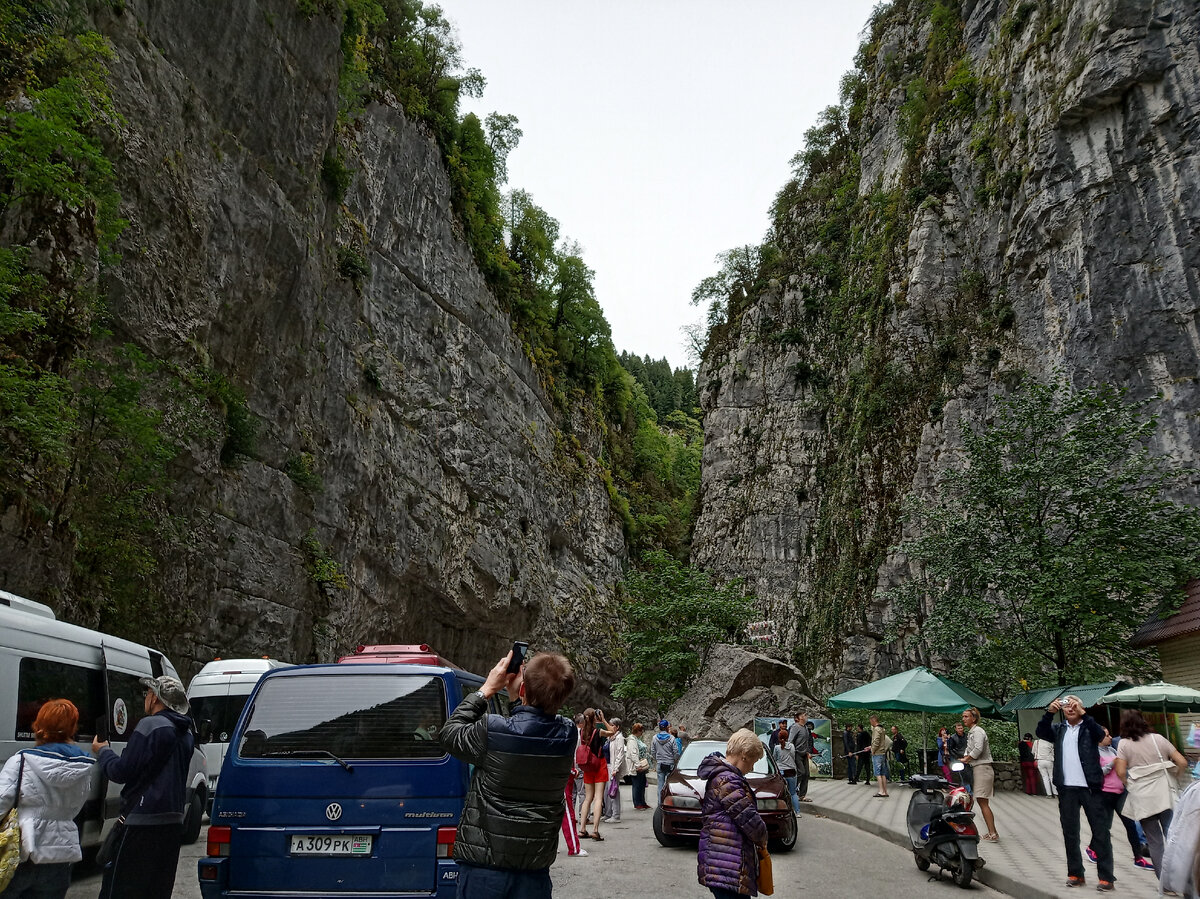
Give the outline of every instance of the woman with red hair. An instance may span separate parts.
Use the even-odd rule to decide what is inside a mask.
[[[21,831],[20,864],[4,895],[5,899],[32,897],[39,899],[63,899],[69,886],[71,865],[82,858],[75,819],[89,794],[94,758],[74,742],[79,714],[73,703],[65,699],[52,699],[42,705],[33,724],[36,746],[11,756],[0,772],[0,817],[16,806]]]

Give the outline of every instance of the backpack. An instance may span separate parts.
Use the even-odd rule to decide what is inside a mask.
[[[575,754],[575,761],[577,766],[582,770],[589,773],[597,769],[601,760],[600,756],[597,755],[591,750],[590,745],[581,742],[577,748]]]

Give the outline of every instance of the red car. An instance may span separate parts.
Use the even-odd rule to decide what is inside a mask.
[[[706,783],[697,773],[700,762],[713,752],[724,753],[725,742],[694,739],[684,750],[678,763],[667,779],[666,789],[660,805],[653,813],[653,827],[656,838],[665,847],[682,846],[691,838],[698,838],[702,827],[701,803]],[[796,845],[798,831],[796,818],[792,811],[786,783],[769,754],[763,756],[746,777],[756,797],[759,814],[768,828],[769,847],[772,852],[788,852]]]

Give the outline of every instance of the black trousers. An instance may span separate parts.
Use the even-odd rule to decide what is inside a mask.
[[[127,826],[113,861],[105,866],[99,899],[171,899],[181,846],[182,824]]]
[[[809,755],[798,755],[797,760],[797,796],[802,799],[806,796],[810,776],[809,769]]]
[[[1102,792],[1101,796],[1104,807],[1112,816],[1115,812],[1125,829],[1135,862],[1141,855],[1141,839],[1137,832],[1137,827],[1135,822],[1121,814],[1127,794],[1123,792],[1121,793]],[[1096,847],[1089,842],[1089,848],[1096,852]],[[1111,816],[1110,819],[1110,840],[1111,838]]]
[[[1086,787],[1063,786],[1059,788],[1058,801],[1069,876],[1084,877],[1085,871],[1080,844],[1080,808],[1085,812],[1092,834],[1091,847],[1097,855],[1097,875],[1100,880],[1113,881],[1113,856],[1110,831],[1112,809],[1106,806],[1102,793]]]
[[[847,778],[849,782],[856,782],[857,778],[857,755],[850,754],[847,758]]]

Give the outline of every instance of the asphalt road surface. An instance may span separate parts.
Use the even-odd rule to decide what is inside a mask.
[[[929,875],[917,871],[910,853],[881,839],[831,820],[806,814],[800,819],[800,835],[795,851],[773,856],[776,897],[783,899],[808,896],[830,899],[881,896],[891,899],[958,899],[967,895],[994,897],[1002,895],[976,883],[964,892],[947,880],[929,883]],[[587,857],[567,858],[564,843],[552,871],[555,899],[652,896],[656,899],[711,899],[711,893],[697,884],[695,846],[672,849],[662,848],[653,837],[649,811],[626,813],[620,823],[602,825],[603,842],[586,841]],[[173,899],[200,899],[195,860],[206,850],[203,836],[197,844],[183,847]],[[94,865],[78,869],[67,899],[96,899],[101,877]],[[625,808],[631,808],[630,796],[625,796]]]

